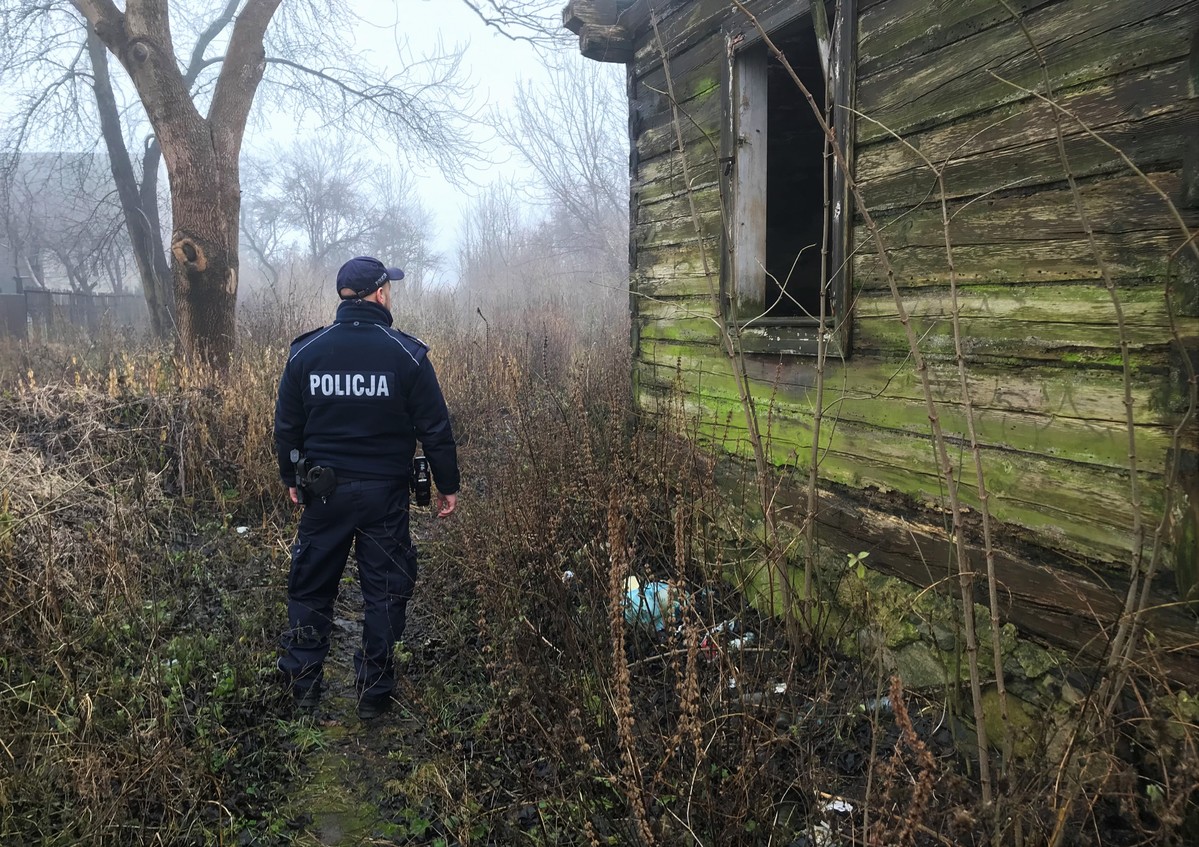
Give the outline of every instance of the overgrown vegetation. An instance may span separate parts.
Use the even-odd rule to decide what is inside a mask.
[[[277,685],[273,662],[295,517],[274,475],[270,433],[275,386],[290,333],[320,321],[282,283],[303,281],[259,249],[276,301],[243,309],[239,350],[219,375],[113,339],[0,350],[0,844],[788,844],[792,845],[993,844],[1192,844],[1199,836],[1199,702],[1154,666],[1159,654],[1144,623],[1168,525],[1141,526],[1133,367],[1121,290],[1103,263],[1064,142],[1063,123],[1087,124],[1057,104],[1048,67],[1018,13],[1000,0],[1038,57],[1043,92],[1019,91],[1050,106],[1063,179],[1112,305],[1115,346],[1086,356],[1119,372],[1127,422],[1129,499],[1136,517],[1123,613],[1107,627],[1105,655],[1085,661],[1020,641],[1002,618],[986,476],[976,424],[951,235],[947,166],[895,136],[930,172],[945,242],[947,332],[930,341],[913,326],[886,241],[852,178],[846,176],[902,329],[902,348],[925,402],[949,545],[944,578],[917,595],[867,568],[870,550],[833,555],[819,543],[822,426],[835,427],[840,399],[824,400],[827,337],[816,348],[810,459],[780,468],[770,429],[786,413],[750,374],[739,327],[724,320],[716,259],[703,251],[706,214],[689,190],[685,199],[713,309],[729,373],[704,373],[705,385],[732,378],[734,400],[697,417],[679,365],[676,392],[660,391],[652,417],[633,405],[624,307],[613,294],[624,269],[623,151],[602,148],[618,132],[597,130],[566,143],[550,108],[607,102],[574,79],[541,104],[527,92],[504,136],[538,170],[552,214],[543,222],[522,219],[523,199],[503,185],[483,197],[463,228],[459,299],[414,295],[399,323],[429,341],[456,418],[466,481],[462,512],[449,524],[415,521],[423,551],[421,584],[399,660],[404,672],[399,710],[368,728],[353,718],[348,662],[359,614],[350,580],[339,602],[329,695],[315,719],[297,719]],[[954,662],[915,694],[891,676],[885,651],[924,638]],[[1168,278],[1163,293],[1185,386],[1167,479],[1178,473],[1178,444],[1195,418],[1198,386]],[[957,405],[937,398],[927,366],[938,342],[959,384]],[[685,112],[673,111],[671,131],[685,185],[692,187]],[[729,463],[720,443],[734,430],[750,439],[753,465]],[[955,462],[940,418],[948,410],[965,421]],[[675,104],[673,67],[653,21],[668,99]],[[257,221],[267,248],[280,210],[260,207]],[[1145,188],[1171,200],[1126,155],[1112,149]],[[1181,235],[1169,272],[1195,241],[1172,205]],[[823,281],[829,278],[829,233],[823,234]],[[817,114],[836,160],[828,113]],[[812,29],[828,46],[828,20]]]
[[[1142,679],[1108,735],[1089,740],[1063,771],[1052,732],[1029,728],[996,793],[1004,808],[1024,810],[996,827],[978,792],[970,721],[960,715],[958,691],[909,694],[866,658],[852,659],[835,648],[848,630],[831,618],[820,641],[795,650],[783,624],[745,604],[763,560],[747,521],[715,488],[718,460],[687,441],[689,411],[674,407],[670,427],[651,426],[633,411],[623,319],[598,313],[584,326],[548,305],[481,321],[427,297],[421,310],[399,318],[431,343],[462,442],[465,509],[449,526],[416,519],[423,548],[422,580],[400,660],[405,673],[398,713],[366,729],[352,715],[348,667],[331,667],[332,694],[315,721],[294,718],[272,669],[295,515],[283,502],[271,459],[270,424],[283,338],[246,341],[231,370],[219,377],[146,353],[108,348],[9,348],[3,359],[0,549],[0,656],[0,842],[7,844],[265,844],[362,843],[471,844],[958,844],[1010,842],[1016,825],[1026,843],[1041,843],[1060,828],[1074,844],[1184,843],[1196,785],[1195,702]],[[627,576],[671,585],[663,630],[625,622]],[[862,585],[866,604],[873,592],[854,558],[823,561],[816,576],[824,591]],[[1059,823],[1046,799],[1066,785],[1085,797]],[[343,663],[353,645],[354,622],[336,634]],[[337,614],[358,621],[348,587]]]
[[[266,458],[272,376],[282,351],[261,349],[237,363],[237,390],[221,389],[208,374],[181,369],[154,355],[92,350],[88,357],[52,348],[7,350],[1,410],[5,447],[0,456],[0,567],[4,634],[0,678],[0,738],[4,738],[0,840],[7,844],[166,843],[216,842],[232,828],[270,813],[292,760],[271,677],[271,633],[277,629],[277,575],[283,551],[252,539],[282,537],[287,516],[278,511]]]

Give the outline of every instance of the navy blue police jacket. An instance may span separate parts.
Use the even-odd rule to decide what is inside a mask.
[[[424,342],[393,328],[390,311],[371,301],[349,300],[339,306],[334,323],[295,338],[280,382],[274,427],[280,474],[286,485],[296,484],[290,450],[298,448],[311,464],[332,468],[338,478],[409,480],[416,441],[420,441],[440,493],[455,494],[460,486],[456,448],[446,404]]]

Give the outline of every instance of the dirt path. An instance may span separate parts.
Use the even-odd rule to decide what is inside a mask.
[[[282,815],[296,831],[298,844],[331,847],[383,844],[446,844],[431,807],[443,805],[451,788],[444,773],[455,746],[450,736],[464,705],[458,698],[478,671],[461,649],[451,650],[443,632],[448,613],[443,607],[438,552],[422,550],[422,570],[414,600],[410,603],[407,628],[397,667],[396,702],[389,713],[369,722],[357,718],[353,655],[361,636],[361,596],[353,563],[348,566],[336,606],[331,652],[325,668],[325,694],[314,716],[299,721],[301,743],[311,744],[301,763],[301,776],[293,788],[293,797]],[[466,634],[459,626],[454,634]]]

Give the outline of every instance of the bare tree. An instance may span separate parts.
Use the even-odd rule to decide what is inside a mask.
[[[535,87],[527,81],[518,86],[512,116],[498,120],[499,133],[537,175],[534,194],[546,207],[558,233],[559,248],[579,254],[578,265],[587,265],[607,280],[621,279],[627,266],[628,212],[628,154],[623,76],[616,77],[606,66],[599,69],[573,52],[548,58],[546,65],[550,84]]]
[[[393,166],[373,160],[344,137],[304,140],[271,161],[248,160],[249,179],[243,190],[242,238],[270,283],[278,289],[284,274],[300,272],[313,279],[326,279],[346,257],[357,254],[374,254],[406,268],[405,285],[418,290],[423,279],[438,266],[439,258],[431,248],[430,216],[417,196],[411,177]]]
[[[297,0],[281,7],[280,0],[213,0],[169,8],[168,0],[127,0],[123,10],[111,0],[51,0],[35,5],[18,0],[0,0],[0,41],[10,50],[0,64],[0,76],[31,84],[18,120],[11,124],[10,150],[20,149],[46,125],[78,128],[83,114],[99,125],[112,162],[132,241],[139,243],[135,230],[158,231],[155,206],[145,201],[156,189],[158,160],[164,161],[171,188],[171,273],[176,301],[176,324],[183,351],[221,362],[232,345],[238,276],[239,154],[254,97],[265,76],[279,106],[314,112],[345,130],[383,136],[382,126],[400,130],[389,137],[425,154],[447,171],[455,172],[469,146],[461,126],[472,117],[460,79],[457,54],[444,53],[405,62],[401,73],[385,77],[356,57],[339,65],[326,61],[330,43],[356,19],[345,0]],[[124,128],[128,122],[150,124],[138,180]],[[135,96],[122,104],[122,91],[107,75],[107,54],[115,56],[130,78]],[[143,267],[143,284],[149,300],[153,288]],[[91,83],[91,92],[82,93],[80,82]]]
[[[290,263],[292,250],[288,238],[288,225],[285,220],[287,210],[272,192],[273,164],[263,159],[249,157],[243,160],[242,179],[243,200],[240,226],[241,246],[247,249],[252,260],[265,279],[271,290],[278,291],[285,267]]]
[[[376,224],[364,246],[364,253],[379,256],[391,257],[391,261],[402,261],[406,274],[403,285],[412,295],[419,296],[425,284],[443,267],[443,257],[433,249],[432,215],[416,192],[413,179],[407,171],[388,168],[375,171],[370,182],[373,212]]]
[[[94,28],[88,25],[86,43],[92,71],[92,87],[98,119],[134,259],[147,305],[152,331],[160,338],[167,338],[174,328],[175,294],[171,281],[171,270],[166,258],[161,221],[158,183],[161,149],[155,137],[146,138],[139,176],[125,140],[122,123],[110,75],[107,54]]]
[[[527,278],[527,268],[523,268],[525,254],[524,247],[531,228],[522,218],[520,197],[514,187],[506,182],[500,181],[484,188],[464,213],[458,232],[458,261],[459,283],[471,305],[489,301],[499,296],[508,296],[523,289],[522,279]]]
[[[465,214],[460,229],[459,269],[461,286],[470,304],[553,302],[578,309],[622,303],[626,295],[628,227],[628,167],[623,90],[616,75],[597,73],[578,56],[550,56],[547,61],[549,85],[534,87],[530,82],[519,85],[511,115],[495,118],[498,133],[535,175],[521,186],[501,182],[486,188]]]
[[[324,271],[340,256],[362,244],[375,224],[364,208],[367,175],[362,156],[341,138],[330,141],[314,140],[300,143],[280,159],[278,194],[282,222],[302,234],[307,261],[314,271]]]
[[[116,199],[106,161],[97,155],[76,153],[72,154],[28,154],[20,159],[6,183],[3,212],[6,239],[38,287],[59,287],[64,281],[74,292],[92,292],[105,283],[114,291],[123,291],[125,270],[131,247],[125,234],[120,206]],[[50,272],[61,274],[62,280],[47,278]],[[58,267],[47,271],[47,259]]]

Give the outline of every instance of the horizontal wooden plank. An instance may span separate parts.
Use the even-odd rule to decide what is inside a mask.
[[[709,38],[694,41],[681,52],[671,52],[669,64],[670,75],[669,82],[660,62],[650,73],[638,74],[634,82],[635,99],[631,104],[637,120],[651,124],[669,114],[672,101],[669,96],[670,85],[673,87],[677,103],[684,109],[689,108],[694,101],[703,99],[714,92],[719,92],[721,83],[721,61],[726,49],[722,39],[717,34]]]
[[[987,404],[987,388],[994,394],[994,385],[979,387],[977,376],[971,398],[976,435],[982,445],[1116,469],[1128,469],[1128,435],[1123,416],[1123,395],[1118,374],[1108,373],[1102,384],[1110,404],[1093,417],[1082,417],[1075,408],[1064,414]],[[834,426],[843,421],[919,435],[929,434],[927,406],[910,364],[902,365],[891,380],[904,387],[898,391],[888,382],[879,382],[876,370],[853,363],[843,368],[831,364],[826,375],[824,394],[824,418]],[[736,397],[736,386],[730,362],[717,351],[673,350],[676,355],[663,355],[670,345],[646,345],[639,359],[643,385],[673,386],[680,377],[685,385],[703,385],[705,391]],[[1156,409],[1154,391],[1142,382],[1134,393],[1134,412],[1141,421],[1135,428],[1138,460],[1142,470],[1161,474],[1165,469],[1173,432]],[[749,366],[749,372],[758,384],[770,386],[766,394],[775,407],[795,415],[815,415],[815,389],[785,381],[786,369],[773,362],[773,368]],[[968,442],[969,430],[955,369],[941,368],[941,378],[930,380],[944,431],[962,443]],[[1069,371],[1060,370],[1031,389],[1061,397],[1078,395]]]
[[[1109,174],[1127,175],[1128,168],[1116,150],[1121,151],[1142,169],[1174,169],[1181,166],[1185,142],[1194,132],[1199,115],[1199,107],[1192,103],[1134,121],[1128,121],[1105,127],[1100,140],[1074,125],[1065,127],[1070,134],[1065,144],[1071,175],[1079,179]],[[945,191],[949,198],[966,198],[997,192],[1028,191],[1046,185],[1055,187],[1066,180],[1066,169],[1062,163],[1056,137],[1029,144],[953,160],[945,168]],[[933,172],[926,167],[919,167],[860,182],[862,193],[872,210],[912,207],[935,198],[939,189]]]
[[[1110,323],[1083,324],[1048,321],[1014,321],[1010,319],[971,318],[962,320],[963,354],[967,361],[1057,361],[1090,353],[1109,359],[1120,348]],[[872,355],[906,353],[908,344],[903,327],[894,317],[857,317],[854,324],[854,349]],[[954,353],[951,325],[946,317],[914,317],[911,322],[924,354],[931,357],[952,357]],[[1171,345],[1168,333],[1162,327],[1135,325],[1127,327],[1128,343],[1133,350],[1150,352],[1168,350]]]
[[[965,319],[986,318],[1012,322],[1014,327],[1026,322],[1054,322],[1106,327],[1105,334],[1114,341],[1117,329],[1114,305],[1109,292],[1103,286],[1091,284],[1059,285],[1042,283],[1022,286],[964,286],[958,289],[959,314]],[[1123,285],[1118,292],[1125,321],[1130,326],[1163,330],[1169,327],[1169,317],[1161,286]],[[951,305],[949,292],[938,289],[905,290],[901,292],[905,310],[913,317],[950,317]],[[858,297],[854,314],[859,318],[889,317],[898,319],[898,310],[893,297]]]
[[[651,225],[657,223],[667,223],[680,220],[692,220],[693,210],[702,214],[719,214],[722,209],[722,200],[721,187],[714,182],[698,186],[689,192],[685,191],[676,195],[667,195],[651,200],[641,200],[633,211],[633,225]]]
[[[990,29],[876,74],[859,78],[858,109],[899,134],[942,123],[1024,97],[992,73],[1030,89],[1041,85],[1041,70],[1021,29],[1013,23]],[[1144,0],[1135,4],[1117,0],[1084,3],[1078,0],[1051,4],[1025,16],[1024,22],[1052,71],[1055,87],[1062,88],[1119,74],[1187,55],[1199,11],[1190,0]],[[884,135],[884,130],[866,120],[858,123],[858,141],[864,143]]]
[[[1091,281],[1079,281],[1074,284],[1041,283],[1018,285],[963,285],[959,292],[962,314],[967,317],[1010,315],[1018,319],[1052,320],[1057,317],[1062,322],[1104,323],[1102,315],[1115,315],[1108,292]],[[710,296],[709,282],[718,286],[718,255],[713,244],[710,248],[711,278],[705,276],[698,258],[688,253],[678,253],[667,259],[667,248],[654,251],[654,261],[645,265],[635,278],[633,290],[649,297]],[[1165,304],[1160,289],[1145,288],[1142,280],[1116,279],[1118,290],[1127,292],[1129,282],[1140,284],[1142,290],[1122,305],[1128,305],[1126,317],[1133,324],[1166,327]],[[856,315],[869,317],[884,315],[894,317],[897,313],[888,289],[873,286],[858,293],[855,299]],[[951,310],[947,286],[930,286],[923,297],[912,297],[907,302],[920,304],[920,314],[941,316],[948,322]],[[1034,290],[1042,285],[1048,291],[1070,296],[1082,304],[1079,310],[1067,311],[1073,301],[1065,299],[1056,303],[1038,296]],[[1184,335],[1194,335],[1186,328],[1193,323],[1182,316],[1180,325]],[[920,287],[905,286],[904,290],[909,292]],[[689,245],[683,244],[676,249],[685,251]]]
[[[995,448],[981,451],[993,517],[1023,528],[1044,540],[1051,548],[1067,550],[1102,561],[1121,562],[1128,558],[1133,521],[1126,472]],[[836,427],[821,428],[820,478],[839,484],[899,492],[936,507],[944,507],[944,482],[936,470],[930,438],[840,421]],[[744,415],[737,400],[718,394],[687,392],[681,398],[684,410],[694,417],[689,430],[740,456],[751,455]],[[811,421],[795,418],[780,409],[771,416],[769,445],[773,462],[803,467],[811,455]],[[1144,520],[1152,526],[1161,504],[1160,477],[1143,472]],[[977,488],[964,480],[959,489],[963,504],[978,509]],[[969,468],[971,460],[966,449],[956,444],[952,453],[960,467]],[[655,394],[643,386],[641,402],[673,401],[669,394]],[[1102,523],[1094,519],[1098,513],[1109,518]]]
[[[630,290],[634,298],[633,308],[639,316],[643,311],[644,302],[664,298],[668,299],[681,298],[696,298],[702,300],[712,300],[714,287],[718,290],[719,282],[714,275],[710,280],[701,274],[695,275],[678,275],[664,279],[647,280],[640,282]]]
[[[710,298],[698,295],[682,297],[647,297],[638,299],[638,318],[643,321],[670,321],[701,317],[706,319],[714,316],[714,306]]]
[[[1007,450],[1116,471],[1127,470],[1128,443],[1126,430],[1116,426],[999,415],[985,410],[975,412],[974,424],[981,445],[988,449]],[[922,437],[929,435],[927,412],[923,402],[886,401],[889,408],[880,412],[877,408],[884,401],[871,401],[875,409],[838,398],[837,402],[830,403],[822,424],[834,429],[846,421],[888,432],[899,432]],[[1172,432],[1166,427],[1138,427],[1135,431],[1139,471],[1159,475],[1163,472]],[[974,485],[973,467],[964,417],[959,406],[938,406],[946,435],[952,442],[955,461],[965,458],[964,473],[971,474],[966,483]],[[639,384],[644,389],[673,389],[698,383],[702,380],[693,373],[663,368],[652,377],[642,374]],[[781,399],[771,405],[759,397],[758,410],[764,416],[769,409],[772,418],[788,419],[797,410]],[[811,417],[797,419],[811,425]],[[711,394],[694,395],[708,400]],[[712,382],[710,378],[702,383],[710,387]]]
[[[695,144],[686,149],[686,165],[690,180],[684,179],[684,159],[675,151],[638,164],[631,183],[634,201],[638,203],[651,203],[661,199],[685,197],[688,191],[700,191],[718,185],[720,171],[717,158],[705,144]]]
[[[858,74],[867,76],[985,31],[1011,20],[1011,14],[1005,6],[992,0],[887,0],[881,3],[862,8],[859,14]],[[1056,0],[1009,0],[1007,6],[1022,15]]]
[[[701,0],[689,3],[669,0],[655,9],[657,20],[657,36],[652,26],[647,26],[636,43],[633,66],[638,80],[655,73],[661,74],[661,52],[672,58],[684,53],[717,31],[729,13],[728,5],[717,0]]]
[[[637,41],[633,65],[638,79],[646,78],[657,83],[661,72],[660,47],[670,57],[679,57],[706,39],[719,33],[722,27],[731,23],[748,27],[748,20],[729,3],[722,0],[691,0],[687,2],[669,3],[658,10],[661,45],[657,43],[652,29],[647,29]],[[762,21],[766,22],[780,10],[795,8],[807,0],[750,0],[744,5]]]
[[[971,318],[962,320],[963,354],[967,362],[1049,362],[1090,357],[1099,360],[1110,360],[1119,350],[1110,324],[1076,324],[1047,321],[1012,321],[1007,319]],[[694,310],[679,306],[668,318],[647,317],[643,303],[636,317],[642,339],[717,343],[720,337],[718,325]],[[872,356],[903,356],[909,349],[904,328],[894,317],[855,317],[853,343],[855,351]],[[921,346],[922,353],[931,358],[950,358],[955,355],[950,323],[947,318],[917,316],[911,321]],[[1127,328],[1129,347],[1139,352],[1164,353],[1171,348],[1170,336],[1159,327],[1132,325]]]
[[[1072,191],[1063,188],[1032,193],[988,197],[978,200],[950,202],[946,204],[951,242],[954,246],[994,244],[998,242],[1031,242],[1082,238],[1084,234]],[[1079,183],[1079,196],[1095,232],[1101,235],[1125,235],[1132,239],[1177,233],[1180,244],[1186,238],[1165,201],[1138,177],[1130,175]],[[927,206],[908,211],[899,216],[878,218],[888,246],[893,248],[922,247],[945,248],[945,233],[941,203],[931,201]],[[1169,196],[1176,196],[1181,184],[1179,171],[1147,173],[1150,180]],[[1181,209],[1185,222],[1191,226],[1199,225],[1199,209]]]
[[[632,195],[634,204],[638,207],[647,207],[660,203],[680,200],[687,202],[688,191],[677,158],[666,175],[654,181],[648,179],[634,180],[632,184]],[[716,192],[710,196],[719,196],[716,163],[704,163],[698,168],[691,168],[691,180],[692,190],[698,194],[710,192]],[[696,206],[702,211],[711,211],[719,207],[708,204],[701,206]]]
[[[1128,470],[1128,430],[1120,425],[1062,419],[1037,419],[1033,416],[996,413],[986,409],[975,409],[974,422],[979,443],[989,449],[1014,451],[1113,470]],[[929,435],[927,408],[922,401],[883,401],[857,402],[835,396],[826,408],[824,425],[836,427],[846,420],[861,426],[925,437]],[[1160,475],[1165,467],[1171,439],[1170,427],[1135,427],[1139,471]],[[938,410],[947,439],[952,439],[954,455],[968,458],[964,473],[975,473],[969,454],[969,433],[961,407],[954,404],[939,404]],[[670,389],[677,384],[675,368],[667,367],[651,376],[640,376],[640,388]],[[758,398],[761,415],[769,408],[772,416],[794,415],[800,407],[787,406],[788,401],[781,398],[768,407],[764,398]],[[699,377],[692,372],[683,374],[683,381],[704,379],[708,387],[714,382],[710,376]],[[802,419],[811,427],[811,414]],[[809,437],[803,444],[812,445]]]
[[[639,169],[638,176],[645,180],[653,179],[656,175],[652,169],[657,168],[673,175],[678,167],[679,158],[677,145],[671,143],[663,151],[651,156],[640,157],[638,161]],[[693,136],[686,143],[685,148],[688,164],[693,170],[702,165],[715,165],[719,158],[718,144],[713,144],[705,137]],[[714,177],[710,182],[715,182]]]
[[[958,283],[990,285],[1018,283],[1039,283],[1102,279],[1102,274],[1090,244],[1085,238],[961,245],[953,248],[953,263]],[[1164,277],[1170,253],[1176,249],[1181,241],[1174,231],[1159,231],[1154,233],[1106,233],[1095,236],[1098,249],[1112,277],[1119,279]],[[888,257],[901,287],[946,286],[950,283],[950,271],[945,249],[936,247],[910,247],[888,251]],[[872,243],[860,229],[854,234],[859,250],[854,259],[853,271],[855,286],[867,289],[887,287],[885,271]]]
[[[634,224],[644,224],[691,218],[692,195],[685,192],[676,196],[667,196],[651,201],[638,203],[634,211]],[[718,212],[721,207],[721,198],[720,185],[710,184],[697,188],[694,192],[695,209],[705,213]]]
[[[646,114],[639,103],[635,119],[636,129],[633,144],[640,159],[649,159],[677,148],[678,129],[682,132],[685,144],[690,144],[703,140],[715,150],[720,148],[721,123],[724,118],[725,108],[719,85],[680,105],[678,117],[679,127],[676,131],[674,113],[666,102],[662,111],[652,114]]]
[[[858,140],[854,171],[862,184],[912,169],[924,169],[924,158],[937,165],[989,155],[1001,151],[1026,148],[1036,143],[1056,139],[1056,130],[1049,107],[1037,98],[1024,98],[953,122],[908,135],[906,140],[920,151],[921,156],[889,136],[869,145]],[[1087,127],[1102,134],[1111,126],[1151,117],[1179,109],[1187,97],[1188,69],[1186,59],[1179,59],[1056,92],[1057,99],[1063,109],[1084,121]],[[1077,135],[1082,129],[1075,120],[1066,117],[1062,127],[1067,136]]]
[[[646,319],[639,313],[635,318],[639,335],[643,343],[656,340],[678,342],[700,342],[717,346],[721,338],[719,324],[706,317],[691,317],[683,319],[657,320]],[[639,308],[644,309],[644,303]]]
[[[631,291],[635,297],[665,297],[710,296],[710,285],[719,286],[719,281],[714,274],[711,279],[703,274],[674,273],[669,275],[650,275],[638,273],[633,280]],[[638,309],[638,304],[635,298],[633,308]]]
[[[951,207],[954,264],[959,284],[1013,285],[1101,279],[1100,269],[1073,213],[1074,198],[1066,190],[1022,197],[997,198]],[[1164,278],[1169,254],[1183,241],[1161,198],[1149,193],[1136,177],[1085,186],[1081,195],[1097,230],[1101,254],[1117,279]],[[904,287],[949,284],[949,271],[943,240],[940,208],[915,211],[895,221],[882,220],[885,242],[890,246],[890,259]],[[699,269],[698,256],[686,257],[685,252],[694,252],[695,226],[686,197],[653,204],[640,214],[685,213],[680,217],[651,220],[632,228],[641,270],[648,276],[674,279],[681,268],[686,274]],[[865,292],[886,288],[881,265],[865,230],[859,226],[854,239],[860,245],[854,272],[858,287]],[[695,194],[704,231],[716,239],[720,233],[719,192],[713,186]],[[1178,185],[1178,174],[1154,174],[1154,180],[1171,194]],[[1184,219],[1194,226],[1199,213],[1192,209]],[[709,254],[713,269],[718,265],[718,252]],[[670,262],[664,266],[661,256],[668,252]],[[1052,238],[1072,234],[1073,239]]]
[[[695,246],[697,237],[701,234],[708,238],[715,238],[720,236],[723,219],[719,207],[713,210],[709,207],[699,215],[699,233],[696,229],[696,220],[688,212],[687,216],[635,224],[632,228],[632,240],[638,250],[660,248],[690,243]],[[719,194],[713,189],[709,189],[709,194]],[[705,209],[697,202],[698,208]]]
[[[1051,366],[1030,361],[1018,367],[980,365],[967,370],[967,389],[974,407],[998,413],[1019,413],[1047,418],[1124,424],[1124,394],[1118,362],[1111,366],[1082,362],[1066,362]],[[923,387],[908,358],[894,363],[857,355],[850,360],[830,359],[825,366],[825,387],[837,395],[826,404],[839,403],[841,395],[853,400],[902,400],[923,402]],[[1160,406],[1161,381],[1168,379],[1168,364],[1160,357],[1133,357],[1135,379],[1132,389],[1134,419],[1137,424],[1162,425],[1173,414]],[[719,348],[667,343],[645,344],[639,358],[649,366],[670,367],[683,360],[690,368],[719,377],[732,373],[728,359]],[[779,357],[746,357],[746,368],[758,379],[807,396],[816,386],[817,376],[813,359],[795,358],[780,362]],[[936,401],[961,402],[958,369],[954,363],[930,362],[927,374]]]
[[[647,278],[659,283],[681,276],[693,278],[703,278],[706,272],[718,280],[720,265],[719,257],[720,243],[718,235],[704,240],[706,251],[707,265],[695,241],[674,245],[637,247],[638,270]]]

